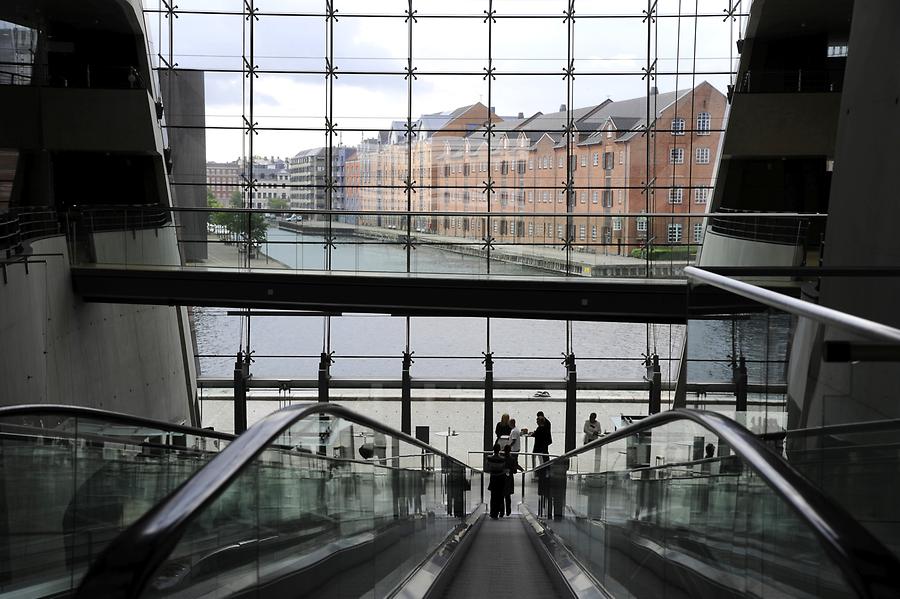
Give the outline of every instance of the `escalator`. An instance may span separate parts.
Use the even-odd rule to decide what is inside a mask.
[[[712,413],[678,410],[652,416],[523,474],[517,515],[497,521],[484,518],[485,481],[483,473],[385,425],[331,403],[292,406],[271,414],[239,437],[80,408],[48,406],[0,409],[3,531],[0,553],[0,597],[460,597],[512,592],[521,596],[632,597],[900,597],[898,558],[846,511],[825,497],[770,447],[727,418]]]

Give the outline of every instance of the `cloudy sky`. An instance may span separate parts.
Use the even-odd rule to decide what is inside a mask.
[[[254,62],[262,72],[253,82],[253,116],[263,130],[254,138],[254,154],[288,156],[325,143],[324,126],[328,103],[324,74],[298,74],[323,70],[330,43],[339,76],[333,83],[332,112],[344,144],[353,145],[394,120],[405,120],[409,101],[404,71],[409,53],[409,30],[405,18],[407,0],[334,0],[339,17],[330,40],[323,15],[324,7],[324,0],[254,0],[261,17],[253,25]],[[412,117],[479,102],[488,104],[488,85],[483,75],[490,46],[496,70],[490,101],[501,116],[555,111],[566,102],[566,85],[562,75],[566,63],[568,34],[563,15],[569,3],[564,0],[492,0],[497,19],[492,25],[490,44],[484,16],[488,0],[413,0],[417,18],[412,27],[412,56],[417,73],[412,92]],[[246,138],[240,130],[243,114],[249,114],[250,81],[241,74],[243,48],[250,50],[249,23],[241,14],[242,0],[180,0],[170,39],[168,21],[159,12],[160,0],[144,0],[153,53],[171,54],[178,67],[206,70],[207,160],[233,160],[247,151]],[[648,4],[641,0],[575,0],[576,18],[572,37],[575,72],[573,105],[577,107],[644,95],[647,86],[640,73],[647,66],[648,24],[641,16]],[[660,0],[659,17],[649,30],[651,57],[658,57],[659,76],[656,83],[661,92],[687,88],[706,79],[724,92],[736,55],[733,47],[745,19],[732,20],[724,15],[730,0]],[[234,14],[192,14],[192,10]]]

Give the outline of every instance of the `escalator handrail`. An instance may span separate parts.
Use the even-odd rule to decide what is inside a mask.
[[[651,415],[538,466],[528,472],[534,472],[549,468],[582,453],[596,450],[606,445],[675,421],[691,421],[713,432],[767,484],[811,528],[822,544],[827,555],[839,566],[849,582],[860,597],[900,596],[900,560],[861,524],[841,507],[824,495],[806,478],[791,466],[748,430],[730,418],[714,412],[679,408]]]
[[[378,421],[332,403],[294,404],[271,413],[239,435],[222,451],[132,525],[115,538],[91,566],[80,586],[76,596],[86,598],[98,597],[126,599],[139,596],[157,569],[175,548],[190,523],[204,508],[210,504],[285,431],[300,420],[311,416],[328,415],[354,422],[421,448],[474,472],[480,471],[406,434],[391,428]]]
[[[144,427],[171,433],[181,433],[229,441],[233,441],[236,437],[232,434],[155,420],[148,418],[95,408],[58,404],[25,404],[14,406],[0,407],[0,425],[4,418],[25,416],[60,415],[75,418],[83,418],[133,426]]]

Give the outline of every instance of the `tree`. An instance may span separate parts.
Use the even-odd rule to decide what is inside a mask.
[[[274,198],[269,200],[268,204],[270,209],[275,210],[283,210],[288,209],[289,205],[288,200],[280,198]]]
[[[267,238],[267,226],[264,216],[258,213],[215,212],[210,215],[210,222],[216,225],[223,225],[233,236],[242,241],[247,241],[249,232],[249,240],[255,245],[259,245],[265,242]],[[240,208],[242,204],[240,192],[235,189],[230,195],[229,201],[230,207]],[[209,192],[207,198],[207,205],[212,208],[221,208],[220,202]]]

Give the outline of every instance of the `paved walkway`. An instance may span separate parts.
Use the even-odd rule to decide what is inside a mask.
[[[194,264],[200,266],[234,268],[245,268],[247,264],[244,253],[240,252],[238,244],[227,245],[219,239],[219,235],[212,234],[208,236],[208,260]],[[273,269],[287,269],[286,265],[261,252],[257,252],[256,257],[250,259],[249,266],[255,269],[266,268]]]
[[[493,520],[488,517],[482,524],[444,596],[451,599],[471,599],[484,597],[547,598],[557,597],[553,584],[527,536],[520,515]]]
[[[550,259],[565,259],[565,252],[561,249],[562,243],[542,245],[513,245],[495,241],[492,253],[498,257],[505,255],[527,255]],[[645,260],[621,255],[573,251],[570,255],[570,262],[590,266],[619,265],[640,266],[645,264]],[[398,239],[405,236],[405,231],[372,226],[356,226],[345,223],[332,223],[332,229],[335,233],[354,234],[382,238]],[[474,238],[467,238],[435,234],[413,232],[412,237],[425,244],[441,244],[445,245],[464,244],[472,244],[473,249],[480,246],[482,240]],[[301,231],[305,228],[320,229],[323,224],[314,222],[307,225],[288,223],[285,228]]]

